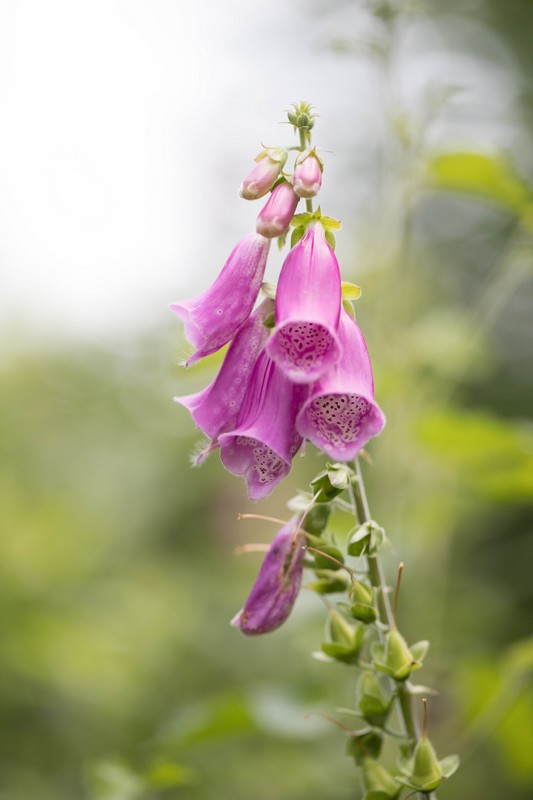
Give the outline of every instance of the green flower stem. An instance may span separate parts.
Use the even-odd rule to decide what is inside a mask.
[[[381,623],[389,630],[394,623],[393,616],[385,580],[383,567],[379,555],[369,555],[367,558],[369,579],[377,592],[378,611]],[[420,736],[418,721],[413,709],[413,698],[404,682],[396,682],[396,694],[398,701],[398,710],[405,732],[415,744]],[[357,480],[353,487],[353,493],[355,506],[359,523],[362,524],[371,520],[359,459],[355,459],[354,464]]]
[[[304,128],[299,128],[300,148],[300,153],[307,149],[308,145],[306,130],[308,130]],[[306,211],[312,213],[313,211],[313,206],[312,199],[308,198],[310,199],[306,199]]]

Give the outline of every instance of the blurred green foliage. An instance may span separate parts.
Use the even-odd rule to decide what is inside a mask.
[[[327,666],[308,658],[322,638],[325,613],[317,597],[303,591],[291,619],[279,632],[248,642],[227,624],[246,596],[258,567],[258,556],[234,557],[233,548],[246,541],[268,541],[274,531],[267,523],[237,523],[237,512],[250,509],[242,484],[226,475],[213,455],[201,470],[191,470],[188,457],[195,435],[185,413],[168,399],[204,383],[217,358],[185,376],[174,367],[177,332],[173,321],[149,338],[113,352],[65,345],[8,356],[1,365],[0,422],[0,626],[1,800],[51,799],[124,800],[159,798],[216,800],[338,799],[357,797],[354,766],[343,755],[342,733],[310,713],[354,705],[354,678],[349,667]],[[370,449],[375,467],[367,468],[372,512],[390,538],[389,569],[401,558],[407,565],[400,613],[407,640],[432,639],[422,681],[442,691],[431,703],[431,730],[438,752],[461,752],[463,766],[438,797],[529,798],[533,789],[533,649],[530,624],[532,611],[533,383],[530,317],[532,296],[531,185],[506,156],[455,148],[431,154],[410,151],[411,138],[400,137],[400,167],[382,187],[384,202],[377,212],[368,247],[358,255],[364,274],[344,275],[363,284],[363,299],[356,309],[374,359],[378,398],[388,417],[388,428]],[[296,487],[305,488],[321,462],[311,448],[289,479],[260,510],[278,517]],[[532,19],[515,1],[516,25],[504,24],[500,33],[517,46],[525,75],[533,66],[523,55],[523,18]],[[488,24],[500,24],[496,4],[479,5]],[[408,175],[408,203],[401,190]]]

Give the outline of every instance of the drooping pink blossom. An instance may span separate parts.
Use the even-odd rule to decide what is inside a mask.
[[[277,151],[276,158],[272,158],[270,154],[266,153],[259,160],[256,165],[242,183],[240,189],[240,195],[243,199],[250,200],[258,199],[266,195],[270,190],[278,178],[288,155],[285,151]]]
[[[198,349],[186,362],[187,366],[216,351],[233,338],[250,314],[257,297],[263,277],[270,244],[270,240],[255,232],[250,234],[240,241],[231,253],[222,270],[210,288],[203,293],[188,300],[171,304],[170,308],[185,322],[185,336]]]
[[[332,249],[325,239],[324,229],[319,222],[312,222],[303,237],[289,252],[282,267],[276,295],[275,329],[267,345],[267,351],[291,380],[300,383],[315,382],[323,373],[334,365],[340,356],[340,348],[337,331],[341,305],[341,281],[338,262]]]
[[[219,437],[222,462],[229,471],[245,478],[250,498],[255,500],[265,498],[290,470],[292,460],[301,445],[302,439],[295,427],[296,416],[304,396],[303,387],[291,382],[263,350],[256,361],[234,430],[223,432]]]
[[[294,190],[299,197],[304,198],[310,198],[314,197],[319,193],[322,182],[322,170],[319,160],[315,154],[312,152],[304,156],[301,161],[299,158],[296,162],[293,179]]]
[[[174,398],[179,403],[189,410],[196,425],[215,443],[220,433],[235,426],[238,415],[256,359],[268,336],[269,332],[264,322],[273,311],[274,305],[272,300],[266,298],[239,330],[229,348],[218,374],[211,384],[198,393]]]
[[[339,334],[342,350],[341,358],[331,369],[327,371],[311,389],[308,397],[298,415],[297,422],[298,431],[333,459],[340,461],[352,460],[372,437],[380,433],[385,424],[385,418],[381,410],[374,400],[374,388],[371,364],[364,338],[358,326],[344,309],[340,317]]]
[[[257,219],[256,227],[256,231],[266,237],[271,238],[280,236],[287,231],[298,204],[300,198],[297,196],[289,182],[284,181],[274,188],[267,202],[261,211]]]
[[[296,533],[298,525],[296,516],[277,533],[264,559],[255,583],[243,608],[230,623],[247,635],[257,635],[270,632],[280,627],[288,617],[293,607],[301,584],[306,538],[302,532]]]

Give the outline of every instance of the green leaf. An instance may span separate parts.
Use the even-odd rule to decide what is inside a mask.
[[[501,156],[494,156],[471,152],[455,152],[440,154],[428,164],[428,174],[429,184],[435,188],[471,194],[481,199],[493,202],[520,216],[530,211],[533,204],[533,190],[521,177],[510,162]]]

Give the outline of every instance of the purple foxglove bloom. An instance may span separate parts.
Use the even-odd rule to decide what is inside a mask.
[[[301,584],[306,538],[302,532],[297,533],[297,517],[286,524],[275,537],[265,557],[251,592],[243,608],[230,623],[247,635],[256,635],[270,632],[278,628],[288,617],[292,609]]]
[[[280,236],[287,231],[298,204],[300,198],[296,195],[290,183],[284,181],[274,188],[266,204],[261,211],[257,219],[256,231],[266,237],[271,238]]]
[[[298,415],[297,426],[299,432],[335,460],[343,461],[352,460],[371,438],[380,433],[385,423],[385,418],[379,407],[374,401],[374,387],[371,365],[365,341],[359,327],[347,312],[342,310],[339,326],[339,333],[342,349],[341,359],[311,388],[309,396]]]
[[[295,419],[304,396],[303,388],[291,382],[263,350],[259,356],[253,370],[234,430],[223,432],[219,438],[222,462],[229,471],[245,478],[250,498],[255,500],[265,498],[289,471],[292,460],[301,445],[302,439],[296,430]]]
[[[266,319],[273,311],[273,301],[266,298],[239,330],[230,346],[217,376],[211,384],[199,393],[173,398],[189,410],[195,423],[214,443],[221,432],[235,426],[237,418],[256,359],[270,333],[264,324]]]
[[[258,294],[263,277],[270,244],[270,240],[254,232],[240,241],[231,253],[218,277],[207,291],[191,299],[171,304],[170,308],[185,322],[185,333],[190,342],[199,349],[186,361],[187,366],[216,351],[233,338],[249,316]]]
[[[324,229],[319,222],[313,222],[302,239],[290,250],[283,264],[276,294],[276,326],[267,345],[267,351],[292,381],[300,383],[309,383],[317,380],[324,372],[335,364],[341,354],[337,331],[341,305],[341,282],[338,262],[332,249],[325,239]]]
[[[268,193],[279,176],[287,157],[286,152],[280,160],[272,159],[268,154],[262,157],[242,183],[240,189],[240,195],[243,199],[252,200],[258,199],[264,196]]]
[[[301,160],[296,162],[293,179],[294,190],[299,197],[304,198],[311,198],[317,195],[321,187],[322,181],[322,171],[320,163],[315,154],[311,153]]]

